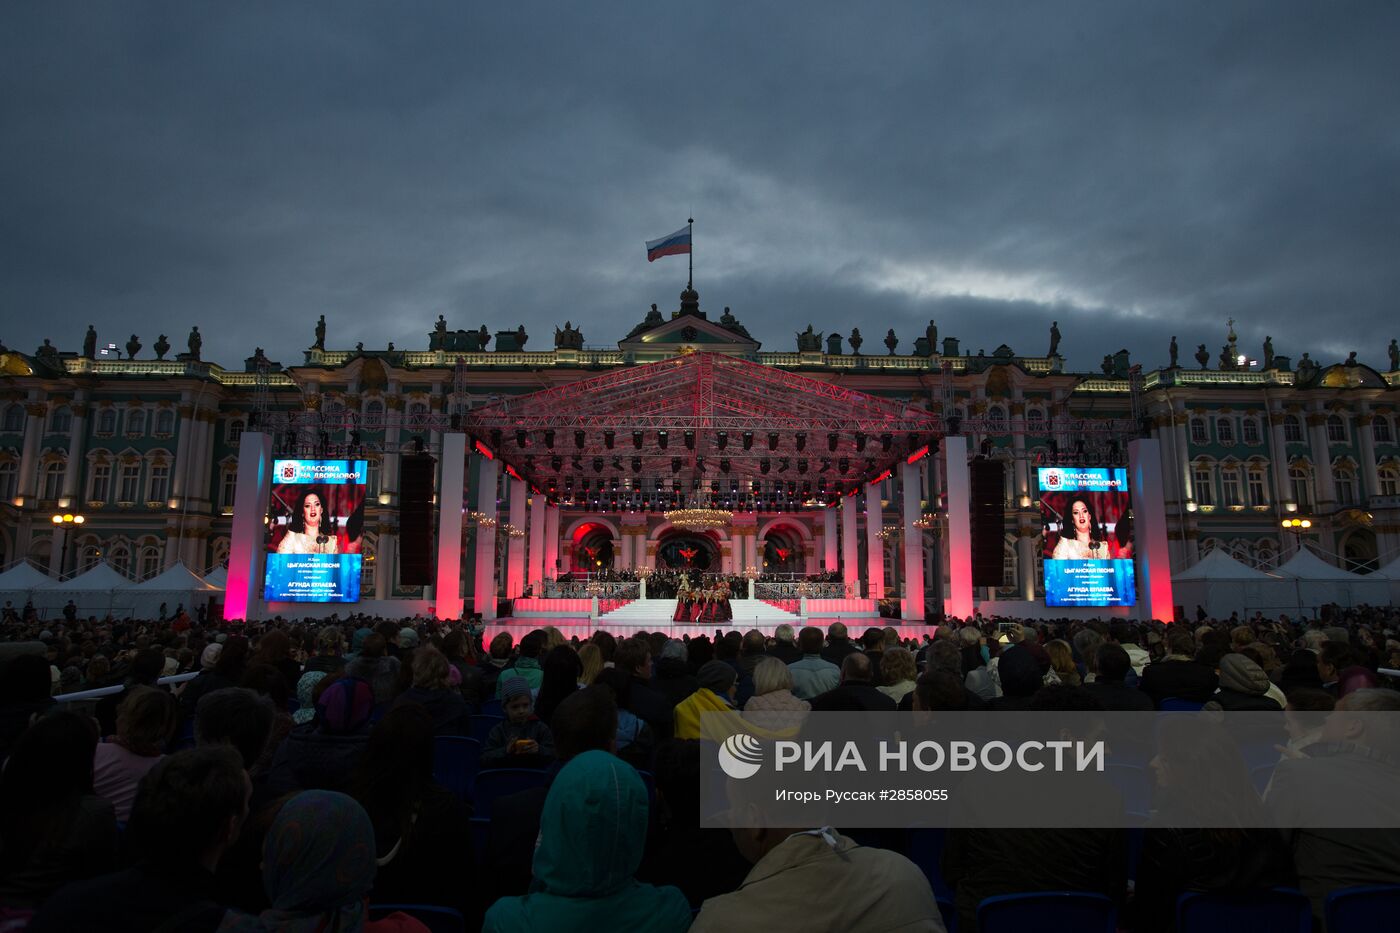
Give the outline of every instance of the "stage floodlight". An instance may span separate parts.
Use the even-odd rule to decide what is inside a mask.
[[[579,471],[583,469],[581,456],[575,454],[571,459],[573,469]]]
[[[820,472],[824,473],[830,470],[832,463],[831,458],[821,458],[821,463]]]
[[[808,471],[809,465],[809,461],[804,458],[797,459],[797,468],[798,472],[804,474]]]
[[[843,475],[849,472],[850,463],[848,458],[842,457],[838,462],[838,470]]]
[[[726,449],[728,441],[728,436],[726,431],[718,431],[716,437],[716,445],[719,450],[723,450]]]
[[[692,430],[686,430],[684,433],[684,441],[686,449],[691,450],[695,450],[695,432]]]
[[[632,440],[635,449],[641,449],[643,445],[644,435],[643,431],[639,430],[634,430],[632,433]]]
[[[697,456],[695,459],[695,466],[697,473],[703,473],[705,470],[704,456]]]
[[[604,459],[601,457],[594,457],[592,460],[592,465],[595,472],[600,473],[604,466]]]
[[[833,432],[828,434],[827,443],[828,441],[828,450],[832,452],[836,452],[839,441],[839,434]]]
[[[615,431],[609,429],[604,431],[604,441],[606,449],[613,449],[615,444]]]
[[[798,432],[795,436],[795,447],[798,452],[804,451],[807,439],[807,434],[804,432]]]
[[[744,431],[742,437],[742,446],[745,451],[750,450],[752,447],[754,436],[752,431]]]
[[[867,442],[867,436],[863,433],[857,432],[855,435],[855,448],[857,452],[863,452]]]
[[[768,449],[772,451],[776,450],[779,442],[779,434],[776,432],[769,432],[767,436],[768,444]]]
[[[552,449],[555,444],[555,431],[551,429],[544,432],[544,440],[546,447]]]
[[[673,457],[671,460],[671,469],[673,473],[679,473],[681,468],[682,462],[680,457]]]
[[[528,432],[522,430],[518,430],[515,432],[516,442],[517,446],[522,448],[528,446]]]
[[[785,472],[791,468],[791,460],[787,457],[781,457],[779,460],[779,467],[778,472],[781,473]]]
[[[612,468],[619,471],[623,469],[623,464],[621,458],[618,456],[612,456]]]
[[[731,469],[731,463],[728,458],[720,459],[720,469],[722,473],[729,473]]]
[[[585,446],[586,438],[586,433],[582,430],[576,430],[574,433],[574,440],[576,447],[581,449]]]
[[[669,439],[667,431],[662,430],[658,432],[657,440],[659,448],[663,450],[667,448]]]
[[[555,472],[561,471],[562,465],[562,457],[556,455],[552,457],[550,461],[551,469]]]
[[[760,472],[763,474],[768,474],[771,469],[771,460],[768,458],[763,458],[760,462]]]
[[[640,472],[642,465],[642,457],[633,457],[631,460],[631,469],[635,472]]]

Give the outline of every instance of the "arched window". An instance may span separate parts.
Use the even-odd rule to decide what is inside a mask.
[[[379,430],[383,428],[384,414],[384,403],[378,399],[372,399],[365,405],[364,423],[367,430]]]
[[[0,461],[0,501],[8,502],[15,497],[17,490],[17,481],[18,473],[16,461],[12,460]]]
[[[1223,445],[1231,445],[1235,442],[1234,431],[1234,423],[1232,419],[1228,417],[1218,417],[1215,421],[1217,441]]]
[[[1203,558],[1216,549],[1219,545],[1219,541],[1214,537],[1201,540],[1198,546],[1200,556]]]
[[[361,594],[362,598],[373,594],[375,586],[376,556],[376,545],[367,534],[362,540],[360,552],[362,556],[361,587]]]
[[[1205,418],[1195,417],[1190,418],[1190,436],[1192,444],[1203,445],[1210,443]]]
[[[241,419],[234,419],[228,423],[226,431],[226,440],[229,445],[238,445],[241,440],[241,436],[245,429],[245,422]]]
[[[1383,496],[1395,496],[1400,495],[1400,467],[1393,463],[1382,466],[1378,471],[1379,487],[1379,494]]]
[[[90,569],[98,563],[102,558],[102,553],[99,547],[93,544],[89,544],[82,547],[79,556],[79,571],[82,572]]]
[[[134,503],[138,500],[141,469],[139,462],[128,462],[121,465],[119,477],[118,501],[125,503]]]
[[[24,407],[19,404],[12,404],[5,411],[3,421],[3,432],[8,433],[21,433],[24,429],[26,414]]]
[[[1008,544],[1003,547],[1003,571],[1001,588],[1014,590],[1018,586],[1019,574],[1019,563],[1016,548]]]
[[[211,546],[212,562],[211,567],[216,568],[227,565],[230,549],[230,540],[225,537],[221,537],[214,540]]]
[[[1260,425],[1257,419],[1251,417],[1241,420],[1242,436],[1244,443],[1251,445],[1257,445],[1261,443]]]
[[[62,482],[65,469],[65,463],[61,461],[50,461],[42,467],[40,498],[44,500],[56,500],[61,495]]]
[[[1285,443],[1303,443],[1303,434],[1300,419],[1295,415],[1289,414],[1284,417],[1283,423]]]
[[[1353,506],[1358,504],[1357,477],[1353,466],[1348,462],[1336,465],[1333,470],[1334,485],[1338,504],[1345,506]]]
[[[1248,497],[1248,505],[1256,507],[1268,505],[1267,476],[1266,468],[1261,464],[1251,464],[1247,473]]]
[[[1311,509],[1314,497],[1311,471],[1305,463],[1294,463],[1289,466],[1289,477],[1292,496],[1294,501],[1300,510],[1306,511]]]
[[[164,463],[153,463],[149,469],[147,501],[158,502],[163,502],[168,498],[170,474],[170,466]]]
[[[226,513],[231,513],[235,505],[237,486],[237,462],[222,466],[220,477],[220,496],[219,503],[221,510]]]
[[[117,423],[117,414],[115,410],[111,408],[103,408],[98,415],[96,429],[96,433],[103,435],[110,435],[115,434]]]
[[[1007,417],[1006,410],[1002,407],[998,405],[994,405],[989,409],[988,416],[989,427],[992,432],[999,433],[1005,433],[1007,429]]]
[[[112,468],[109,463],[93,462],[89,474],[89,489],[87,498],[89,502],[106,503],[110,500]]]
[[[146,413],[144,409],[139,408],[135,408],[128,411],[126,423],[126,434],[129,436],[140,436],[146,434]]]
[[[1215,503],[1214,487],[1211,464],[1206,461],[1200,461],[1193,466],[1193,481],[1195,502],[1201,506],[1212,507]]]
[[[168,436],[174,434],[175,413],[172,409],[164,408],[157,412],[155,424],[155,434],[162,435]]]
[[[1345,443],[1347,439],[1345,423],[1344,419],[1340,416],[1336,414],[1327,415],[1326,424],[1326,432],[1329,443]]]
[[[55,434],[68,434],[72,428],[72,411],[66,406],[62,406],[51,412],[49,431]]]
[[[1043,410],[1038,408],[1032,408],[1027,411],[1027,428],[1029,432],[1038,434],[1044,432],[1046,428],[1045,415]]]
[[[428,411],[428,405],[420,401],[411,403],[407,409],[408,425],[411,429],[418,430],[424,427],[427,421]]]
[[[374,503],[380,493],[382,469],[381,461],[377,459],[370,459],[367,463],[366,494],[367,499]]]
[[[1373,419],[1372,424],[1373,438],[1374,442],[1386,444],[1393,443],[1393,437],[1390,422],[1386,416],[1380,415],[1376,415]]]
[[[130,548],[124,543],[117,543],[109,548],[108,559],[113,569],[123,576],[129,577],[131,573],[131,555]]]
[[[138,579],[143,580],[156,576],[160,572],[161,555],[160,550],[153,546],[146,546],[141,551]]]
[[[1243,502],[1240,469],[1238,465],[1232,463],[1228,463],[1221,466],[1220,470],[1221,478],[1222,504],[1227,507],[1242,506]]]
[[[1255,565],[1260,569],[1271,569],[1277,562],[1277,547],[1271,539],[1260,539],[1255,545]]]

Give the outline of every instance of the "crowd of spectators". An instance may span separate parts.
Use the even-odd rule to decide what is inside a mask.
[[[234,625],[98,619],[11,621],[0,646],[0,928],[8,930],[424,930],[410,915],[372,913],[367,904],[436,904],[461,912],[470,930],[783,928],[800,918],[811,929],[943,929],[934,889],[945,887],[963,931],[975,930],[977,903],[995,894],[1040,890],[1098,890],[1118,903],[1124,930],[1171,930],[1171,905],[1181,892],[1296,885],[1317,902],[1335,886],[1400,880],[1400,833],[1257,830],[1224,813],[1218,830],[1181,830],[1149,822],[1134,884],[1126,877],[1126,835],[1118,830],[948,830],[937,869],[910,860],[910,833],[841,831],[825,826],[725,831],[701,827],[699,719],[704,711],[760,711],[775,728],[799,729],[812,711],[1154,710],[1171,700],[1227,710],[1400,710],[1387,670],[1400,667],[1400,611],[1327,610],[1320,622],[1256,617],[1173,625],[992,619],[953,620],[918,640],[878,627],[852,638],[845,626],[689,635],[594,633],[585,641],[546,627],[516,639],[476,624],[367,618]],[[540,780],[483,808],[470,792],[449,789],[434,756],[440,738],[470,735],[480,714],[490,715],[473,768],[532,768]],[[1188,769],[1205,752],[1164,732],[1157,749],[1159,778]],[[99,699],[58,703],[54,696],[101,687],[120,688]],[[1284,755],[1307,756],[1323,738],[1292,735]]]

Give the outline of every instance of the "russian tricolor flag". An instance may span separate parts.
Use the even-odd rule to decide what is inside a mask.
[[[662,238],[646,242],[647,258],[649,262],[665,256],[691,254],[692,228],[688,226]]]

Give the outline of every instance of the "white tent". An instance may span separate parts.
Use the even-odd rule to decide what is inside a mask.
[[[227,581],[227,567],[221,566],[207,574],[204,578],[204,582],[211,586],[221,590],[226,589]]]
[[[114,599],[114,594],[122,588],[130,585],[131,581],[117,572],[104,562],[99,562],[87,570],[66,581],[60,582],[36,594],[35,604],[51,610],[62,608],[70,599],[76,604],[80,617],[91,615],[104,615],[120,606]]]
[[[1305,546],[1298,549],[1290,559],[1275,570],[1278,575],[1294,580],[1298,598],[1305,608],[1333,603],[1346,607],[1362,604],[1385,605],[1390,603],[1390,581],[1373,574],[1363,576],[1340,569],[1328,563]]]
[[[1194,608],[1199,605],[1212,617],[1226,618],[1234,611],[1244,615],[1257,609],[1267,612],[1282,610],[1292,611],[1296,606],[1294,587],[1280,577],[1246,566],[1221,549],[1214,549],[1190,568],[1173,575],[1172,582],[1175,603],[1182,606],[1188,618],[1193,618]]]
[[[35,591],[52,587],[55,581],[26,561],[22,561],[0,574],[0,605],[6,602],[11,602],[17,612],[35,595]]]
[[[120,589],[115,598],[118,605],[125,609],[130,609],[136,618],[154,618],[162,604],[166,604],[168,612],[174,612],[176,606],[182,605],[193,615],[196,607],[222,591],[219,587],[211,585],[190,570],[182,563],[177,563],[161,573],[137,584],[129,583]]]
[[[1400,557],[1397,558],[1368,576],[1372,578],[1379,578],[1388,581],[1390,589],[1391,605],[1400,605]]]

